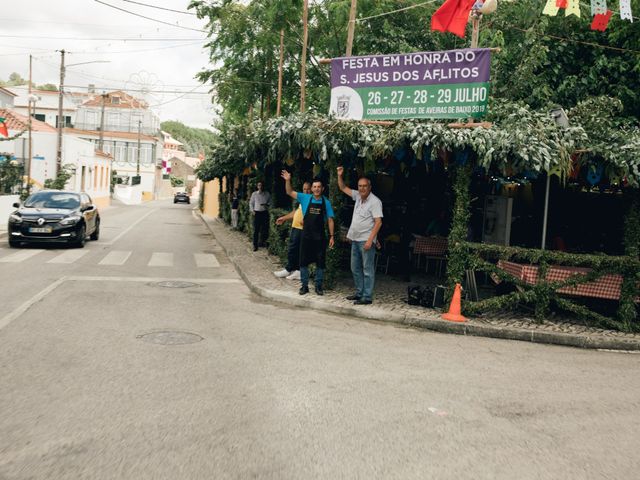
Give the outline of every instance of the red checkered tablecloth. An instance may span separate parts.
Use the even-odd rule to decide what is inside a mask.
[[[607,274],[591,282],[580,284],[574,287],[559,288],[557,292],[571,295],[606,299],[619,300],[620,296],[622,280],[622,276],[615,274]],[[531,285],[537,283],[538,277],[538,266],[521,264],[514,262],[500,260],[497,264],[498,268]],[[547,281],[554,282],[564,281],[575,275],[586,275],[592,269],[575,267],[550,266],[547,272]]]
[[[428,237],[416,236],[413,250],[413,254],[420,255],[424,255],[438,257],[442,257],[446,256],[448,245],[448,239],[445,237]]]

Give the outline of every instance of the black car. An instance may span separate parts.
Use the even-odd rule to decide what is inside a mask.
[[[12,205],[18,209],[10,215],[8,223],[8,239],[10,247],[16,247],[23,243],[31,243],[62,242],[72,244],[80,248],[84,247],[87,236],[94,240],[98,240],[100,231],[100,216],[97,208],[92,202],[91,198],[85,193],[54,190],[43,190],[29,196],[21,207],[17,202]]]
[[[190,197],[184,192],[177,192],[174,196],[173,204],[180,202],[190,204]]]

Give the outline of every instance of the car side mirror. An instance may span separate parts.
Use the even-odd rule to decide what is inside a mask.
[[[12,206],[15,208],[20,208],[20,203],[16,202],[14,202]]]
[[[87,205],[89,206],[85,206],[81,207],[81,211],[84,212],[93,210],[95,208],[91,205]]]

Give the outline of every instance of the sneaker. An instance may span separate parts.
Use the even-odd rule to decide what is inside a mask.
[[[315,289],[316,294],[320,296],[324,295],[324,292],[322,287],[318,286],[316,286]]]
[[[308,286],[303,286],[299,289],[299,293],[300,295],[304,295],[310,292]]]
[[[282,269],[282,270],[274,272],[274,275],[279,278],[283,278],[288,276],[291,272],[285,269]]]
[[[296,270],[286,277],[287,280],[299,280],[301,279],[301,275],[299,270]]]
[[[373,301],[364,299],[359,299],[354,301],[354,305],[371,305]]]
[[[346,300],[352,301],[359,300],[360,298],[360,297],[354,294],[355,295],[350,295],[346,297],[345,296]]]

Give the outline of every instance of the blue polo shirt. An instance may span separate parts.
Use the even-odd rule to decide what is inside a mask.
[[[302,208],[303,217],[307,213],[310,203],[321,204],[323,200],[325,203],[325,219],[334,217],[334,212],[330,202],[327,198],[323,196],[320,200],[316,200],[313,194],[306,194],[301,192],[297,192],[297,198]]]

